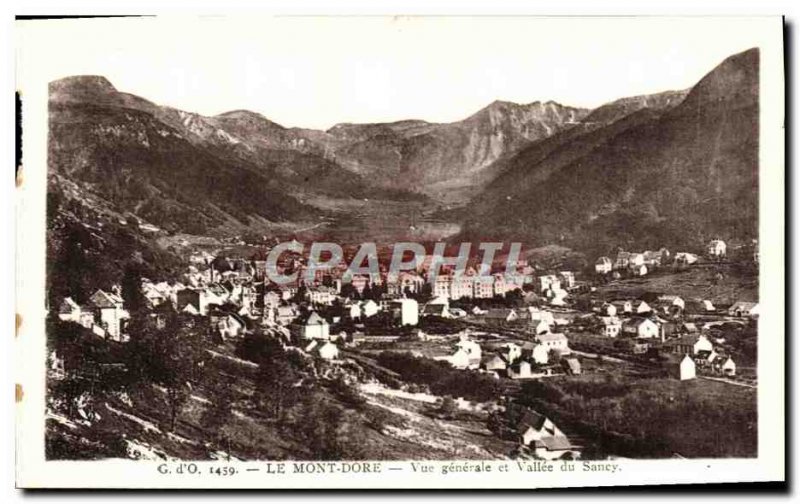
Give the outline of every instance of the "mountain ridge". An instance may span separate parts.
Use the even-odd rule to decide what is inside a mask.
[[[257,112],[237,108],[210,117],[159,105],[132,94],[120,92],[103,76],[73,76],[51,82],[51,167],[61,175],[88,181],[113,201],[131,180],[141,193],[130,209],[155,219],[165,212],[153,199],[167,193],[166,206],[191,221],[193,211],[205,224],[191,228],[196,231],[237,220],[246,228],[254,219],[274,222],[345,217],[352,205],[339,206],[336,201],[431,199],[431,205],[449,209],[448,218],[464,223],[463,237],[509,237],[533,244],[565,244],[595,252],[619,246],[656,245],[659,224],[672,223],[659,239],[682,244],[681,233],[697,241],[711,234],[752,237],[753,229],[731,230],[754,216],[752,194],[757,181],[757,91],[758,53],[756,49],[727,58],[689,89],[620,98],[590,110],[563,105],[551,100],[521,104],[498,99],[463,119],[445,124],[410,118],[386,123],[338,123],[326,131],[284,126]],[[683,218],[678,204],[685,204],[684,213],[706,215],[702,218]],[[176,182],[185,193],[174,201]],[[734,199],[733,195],[745,204],[729,209]],[[244,203],[236,200],[239,189],[246,194]],[[207,199],[212,208],[195,208]],[[166,223],[179,230],[186,222]],[[668,190],[679,196],[668,199]]]
[[[561,140],[556,136],[528,146],[494,183],[472,201],[473,209],[466,222],[464,237],[478,239],[498,234],[536,245],[556,243],[597,254],[608,254],[617,248],[697,247],[714,236],[741,242],[757,237],[758,207],[758,49],[754,49],[729,57],[696,83],[680,102],[660,109],[643,109],[602,127],[574,133]],[[537,179],[534,175],[540,170],[550,171]],[[557,160],[556,152],[567,152],[567,156]],[[541,151],[539,159],[532,157],[537,148]],[[503,185],[501,176],[512,181]]]
[[[589,110],[565,106],[552,101],[521,104],[498,100],[461,120],[449,123],[434,123],[417,119],[406,119],[385,123],[339,123],[324,131],[284,126],[257,112],[239,109],[208,116],[157,105],[142,98],[120,92],[103,76],[72,76],[52,82],[53,101],[90,102],[145,111],[183,132],[192,142],[201,143],[247,145],[250,136],[256,136],[261,148],[299,151],[327,159],[357,175],[369,177],[372,184],[394,190],[408,189],[397,177],[409,177],[419,181],[411,190],[425,193],[427,184],[462,178],[468,179],[495,160],[531,140],[547,136],[587,114]]]

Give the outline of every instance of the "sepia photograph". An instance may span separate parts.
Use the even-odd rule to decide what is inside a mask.
[[[632,477],[639,463],[687,464],[673,483],[728,481],[783,452],[783,85],[782,20],[773,18],[290,17],[139,18],[17,21],[18,79],[30,140],[18,178],[33,192],[18,211],[17,226],[32,248],[17,248],[18,260],[42,271],[17,287],[39,329],[26,336],[25,383],[27,424],[18,419],[18,450],[31,453],[29,482],[51,481],[47,464],[95,463],[104,468],[136,463],[152,481],[131,479],[135,487],[258,486],[240,477],[305,478],[369,477],[364,486],[392,486],[392,477],[433,477],[418,486],[451,486],[446,478],[512,478],[513,486],[583,486],[579,483],[525,482],[531,473],[561,472],[565,478]],[[97,487],[121,485],[122,471],[93,481]],[[766,215],[765,186],[780,189]]]

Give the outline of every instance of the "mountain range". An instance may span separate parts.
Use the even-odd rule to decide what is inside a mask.
[[[757,237],[758,213],[759,51],[751,50],[727,58],[687,92],[662,94],[652,99],[628,99],[595,109],[586,119],[611,118],[598,124],[593,121],[530,144],[509,159],[499,175],[470,203],[464,234],[474,238],[516,238],[531,245],[562,244],[574,249],[603,253],[619,248],[697,247],[714,237],[743,242]]]
[[[758,154],[758,49],[729,57],[690,89],[620,99],[591,110],[566,106],[550,101],[524,104],[496,101],[461,121],[441,124],[415,120],[373,124],[338,124],[325,131],[282,126],[255,112],[240,110],[209,116],[178,110],[118,90],[102,76],[73,76],[50,83],[49,175],[51,191],[69,185],[105,201],[115,212],[132,214],[170,232],[208,233],[325,221],[333,228],[338,219],[346,219],[351,203],[364,200],[392,202],[392,209],[408,203],[462,226],[458,238],[520,240],[532,246],[558,244],[595,253],[618,247],[694,246],[711,236],[743,240],[757,236]]]

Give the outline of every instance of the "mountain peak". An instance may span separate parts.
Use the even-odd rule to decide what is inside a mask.
[[[262,120],[266,119],[266,117],[256,112],[244,109],[236,109],[219,114],[215,117],[225,118],[244,119],[257,119]]]
[[[700,81],[691,91],[685,99],[684,104],[687,108],[709,106],[721,102],[735,103],[738,107],[752,105],[758,102],[760,53],[759,48],[753,48],[728,57],[704,77]]]
[[[66,99],[83,100],[100,97],[105,97],[116,94],[117,90],[106,77],[98,75],[80,75],[67,77],[50,82],[49,87],[51,98],[56,99]]]
[[[593,123],[611,123],[640,110],[645,109],[660,111],[672,108],[678,105],[686,96],[690,90],[687,89],[678,91],[667,91],[653,94],[625,97],[604,104],[591,111],[582,121],[588,124]]]
[[[238,109],[219,114],[215,116],[215,119],[226,121],[234,121],[240,125],[251,128],[256,127],[263,127],[285,129],[283,126],[270,120],[263,115],[259,113],[243,109]]]
[[[489,104],[487,108],[498,108],[513,107],[518,106],[520,105],[514,102],[504,100],[500,100],[498,99]]]

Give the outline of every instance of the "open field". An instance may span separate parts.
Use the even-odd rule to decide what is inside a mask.
[[[636,298],[647,292],[678,295],[685,299],[707,299],[719,305],[731,304],[737,301],[758,301],[758,274],[738,265],[726,264],[697,264],[682,270],[663,269],[641,278],[632,278],[613,281],[597,287],[597,293],[608,299],[619,298]]]

